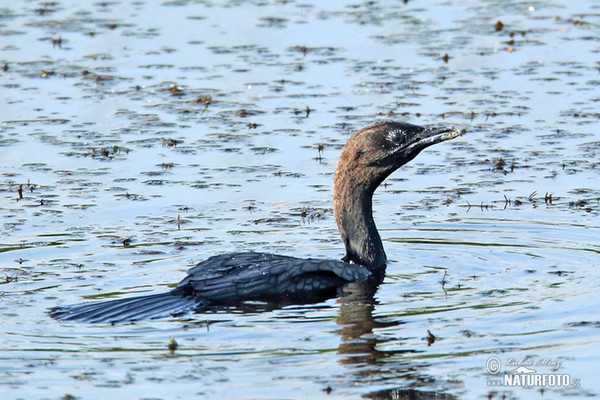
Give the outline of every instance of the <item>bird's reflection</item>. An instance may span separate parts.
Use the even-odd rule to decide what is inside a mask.
[[[348,284],[344,289],[346,294],[339,299],[340,305],[340,310],[337,322],[340,327],[338,332],[342,338],[337,353],[344,356],[340,358],[340,363],[352,369],[351,374],[358,384],[364,383],[367,378],[379,381],[398,381],[399,387],[365,394],[364,398],[378,399],[456,399],[453,395],[427,390],[418,390],[414,388],[419,381],[421,387],[423,382],[435,383],[435,378],[425,374],[422,369],[429,364],[407,362],[392,361],[392,357],[398,357],[403,354],[418,353],[423,352],[415,349],[387,350],[378,350],[378,344],[386,342],[385,338],[374,331],[379,328],[388,328],[405,323],[398,320],[391,320],[385,321],[374,317],[373,313],[377,304],[375,294],[383,278],[384,270],[382,274],[366,282]]]

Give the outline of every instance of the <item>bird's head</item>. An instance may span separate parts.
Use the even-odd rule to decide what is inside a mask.
[[[416,157],[423,149],[438,143],[455,138],[461,135],[460,131],[452,126],[428,128],[411,124],[391,121],[373,124],[356,132],[348,141],[341,155],[338,173],[345,166],[346,172],[361,175],[365,182],[374,191],[378,185],[393,172]]]

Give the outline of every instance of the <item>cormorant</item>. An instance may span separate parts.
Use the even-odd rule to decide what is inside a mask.
[[[140,319],[163,317],[169,315],[179,315],[188,311],[201,311],[213,306],[239,305],[248,300],[254,300],[281,304],[313,302],[336,296],[346,283],[369,280],[378,275],[379,284],[385,272],[386,256],[383,245],[372,216],[372,196],[377,187],[394,171],[414,158],[424,149],[437,143],[455,138],[461,134],[455,127],[430,128],[404,123],[387,121],[373,124],[358,131],[350,137],[341,154],[334,180],[334,211],[337,223],[347,253],[342,260],[306,259],[263,253],[247,252],[224,254],[210,257],[188,270],[187,276],[170,292],[52,308],[50,315],[56,319],[92,322],[133,322]]]

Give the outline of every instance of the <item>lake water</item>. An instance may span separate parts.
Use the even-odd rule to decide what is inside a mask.
[[[517,399],[587,398],[600,395],[597,367],[600,360],[600,186],[600,1],[326,1],[88,1],[4,2],[0,6],[0,225],[0,332],[0,390],[3,399],[178,399],[201,398],[272,399],[328,398]],[[384,118],[427,125],[454,125],[467,134],[429,149],[389,178],[374,196],[375,216],[390,260],[385,281],[371,300],[333,299],[319,304],[266,311],[235,310],[113,326],[58,322],[48,317],[47,308],[95,299],[165,291],[185,276],[186,269],[214,254],[248,250],[337,259],[344,256],[331,206],[333,175],[342,146],[353,131]],[[545,376],[570,376],[567,387],[494,386],[507,372],[523,366]],[[172,336],[179,346],[173,353],[167,347]]]

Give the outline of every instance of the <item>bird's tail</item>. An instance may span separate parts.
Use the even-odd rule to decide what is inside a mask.
[[[205,308],[208,302],[200,301],[185,296],[175,291],[163,293],[119,299],[62,306],[51,309],[49,313],[51,317],[63,321],[76,321],[94,323],[124,323],[137,321],[143,319],[153,319],[184,314],[190,311],[198,311]]]

